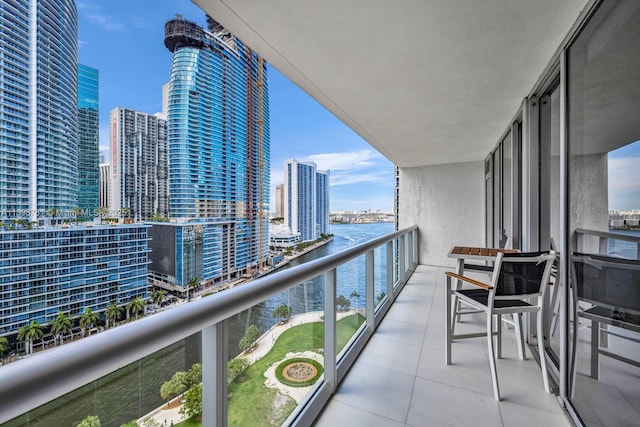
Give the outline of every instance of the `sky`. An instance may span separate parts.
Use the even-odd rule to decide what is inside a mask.
[[[109,140],[108,119],[110,110],[116,107],[129,108],[148,113],[155,113],[161,110],[161,87],[169,78],[172,54],[164,47],[164,23],[177,14],[205,26],[205,13],[188,0],[77,0],[79,20],[79,63],[99,69],[100,123],[100,151],[108,157]],[[320,170],[330,170],[330,209],[338,211],[379,209],[390,212],[393,205],[393,188],[395,184],[392,163],[380,154],[354,132],[270,65],[268,71],[270,104],[271,186],[271,210],[275,211],[275,185],[283,182],[284,161],[290,157],[302,162],[314,161]]]
[[[612,151],[608,155],[608,175],[609,197],[609,208],[617,210],[627,211],[635,209],[640,209],[640,188],[638,184],[640,181],[640,140]]]

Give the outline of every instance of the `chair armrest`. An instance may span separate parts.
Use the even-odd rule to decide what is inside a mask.
[[[482,282],[463,276],[457,274],[452,272],[445,272],[445,275],[449,276],[455,279],[463,281],[474,285],[487,290],[494,288],[492,286]]]

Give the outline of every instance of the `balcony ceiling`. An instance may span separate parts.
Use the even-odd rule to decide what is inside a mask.
[[[501,0],[404,0],[400,1],[380,0],[357,1],[337,0],[310,1],[292,0],[192,0],[200,7],[264,57],[270,63],[339,118],[395,164],[404,167],[482,160],[496,143],[523,100],[532,88],[580,13],[588,0],[547,0],[525,1]]]

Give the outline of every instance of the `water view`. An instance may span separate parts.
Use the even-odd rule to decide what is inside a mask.
[[[616,255],[622,257],[630,259],[637,259],[637,252],[638,244],[634,242],[622,240],[608,239],[608,253],[612,255]],[[611,232],[621,234],[637,237],[640,237],[640,230],[610,230]]]
[[[5,424],[6,427],[30,426],[47,427],[61,427],[74,426],[89,415],[97,415],[104,426],[116,426],[141,417],[163,404],[159,391],[162,384],[171,378],[174,372],[188,370],[191,365],[201,360],[200,334],[195,335],[149,356],[25,415]],[[278,321],[273,316],[273,311],[278,305],[285,304],[291,306],[293,315],[322,310],[324,301],[323,277],[317,277],[229,319],[229,356],[233,359],[239,352],[238,343],[250,325],[256,325],[262,334]],[[330,227],[334,237],[332,242],[291,262],[287,268],[334,253],[393,231],[394,223],[374,223],[370,224],[335,224]],[[364,281],[365,261],[363,256],[339,267],[337,274],[337,294],[349,299],[352,308],[360,308],[364,306],[365,285]],[[375,251],[375,286],[376,300],[382,296],[386,287],[386,254],[383,248]]]

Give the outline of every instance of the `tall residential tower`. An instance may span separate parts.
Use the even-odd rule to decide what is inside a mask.
[[[320,238],[322,234],[329,234],[329,171],[318,171],[315,163],[311,162],[305,163],[299,162],[294,159],[288,159],[285,163],[285,174],[284,195],[285,203],[284,214],[285,224],[294,233],[300,233],[303,241],[308,241]]]
[[[147,224],[126,225],[76,224],[70,226],[65,220],[75,217],[78,205],[88,208],[97,207],[98,154],[97,137],[97,70],[77,65],[77,10],[74,0],[0,0],[0,248],[0,336],[14,336],[19,329],[33,321],[46,326],[61,312],[75,318],[89,308],[97,312],[103,311],[111,301],[121,305],[147,294]]]
[[[78,205],[78,156],[77,135],[78,121],[77,84],[77,43],[78,39],[76,6],[74,0],[27,0],[18,2],[0,1],[0,35],[2,54],[0,65],[0,178],[0,219],[25,218],[33,222],[44,217],[49,209],[55,208],[63,215],[70,212]]]
[[[86,219],[93,218],[99,205],[99,80],[98,70],[79,63],[78,68],[78,206],[82,211],[82,217]]]
[[[168,100],[169,200],[171,217],[188,227],[185,231],[196,236],[177,248],[173,262],[179,270],[191,265],[203,266],[188,273],[177,271],[173,275],[177,286],[185,286],[185,281],[197,277],[200,282],[225,281],[241,275],[251,275],[262,268],[268,254],[269,161],[270,157],[268,89],[265,61],[211,18],[207,17],[208,30],[180,18],[169,20],[165,26],[165,45],[173,54]],[[216,250],[203,251],[192,250],[200,241]],[[154,235],[154,250],[164,250],[155,243],[166,240]],[[178,242],[184,237],[180,229],[172,240]],[[150,269],[158,268],[159,263],[155,260]],[[193,223],[199,224],[194,233]]]
[[[122,212],[125,217],[140,221],[155,216],[168,217],[167,122],[158,116],[123,108],[117,107],[110,111],[111,167],[111,183],[109,208],[113,213]]]

